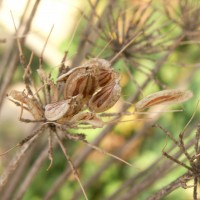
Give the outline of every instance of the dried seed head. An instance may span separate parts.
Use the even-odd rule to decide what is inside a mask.
[[[113,106],[119,98],[121,89],[119,85],[119,74],[113,70],[110,66],[110,62],[104,59],[95,58],[88,61],[79,67],[75,68],[71,70],[67,73],[60,76],[57,81],[58,82],[64,81],[65,85],[64,86],[64,99],[68,99],[78,95],[82,95],[82,100],[81,100],[83,104],[89,100],[88,104],[90,109],[96,112],[101,112]]]
[[[188,90],[177,89],[174,89],[170,90],[165,90],[157,92],[148,96],[144,98],[140,101],[136,103],[135,108],[137,110],[142,110],[149,107],[156,105],[168,105],[180,103],[184,102],[192,98],[193,94],[192,92]]]
[[[105,111],[112,107],[118,100],[120,98],[121,92],[121,88],[119,84],[119,79],[116,79],[116,80],[107,85],[103,87],[94,94],[89,101],[88,106],[90,110],[98,113],[101,112]]]

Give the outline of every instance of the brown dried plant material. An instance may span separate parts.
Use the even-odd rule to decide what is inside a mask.
[[[64,90],[64,97],[65,99],[70,98],[79,94],[81,94],[83,95],[83,99],[87,100],[88,98],[92,96],[98,86],[97,83],[97,81],[94,75],[93,74],[92,69],[83,68],[78,71],[75,72],[77,73],[72,73],[68,78],[65,83]]]
[[[14,100],[20,103],[22,110],[20,117],[20,120],[26,122],[35,122],[42,119],[45,123],[40,127],[47,126],[50,130],[55,132],[59,144],[70,165],[72,171],[79,184],[86,199],[88,199],[77,172],[61,141],[57,132],[57,127],[63,127],[73,128],[77,128],[80,124],[84,125],[88,125],[92,128],[101,128],[106,124],[96,114],[96,112],[102,112],[113,106],[119,98],[121,93],[121,88],[119,84],[119,74],[110,68],[110,64],[105,66],[100,65],[100,69],[97,64],[91,65],[89,60],[90,65],[88,68],[86,64],[78,68],[70,70],[67,74],[62,75],[57,82],[64,81],[64,94],[61,100],[58,100],[58,93],[61,85],[53,83],[43,70],[39,70],[38,73],[44,85],[39,88],[34,95],[30,87],[31,94],[27,91],[28,95],[23,92],[13,91],[9,94]],[[45,85],[49,89],[45,91],[48,96],[48,101],[52,103],[41,103],[35,97]],[[95,149],[131,166],[131,164],[116,156],[106,152],[97,147],[90,144],[84,139],[85,143]],[[23,109],[24,108],[23,103],[27,106],[27,110],[32,114],[35,120],[22,119]],[[52,140],[50,133],[49,136],[49,157],[51,162],[50,167],[53,161],[51,140]],[[31,139],[32,135],[24,139],[23,144]],[[110,63],[107,61],[100,58],[101,62],[93,62],[96,63]],[[85,112],[84,109],[89,109],[93,112]],[[49,127],[48,124],[52,124]]]
[[[111,68],[111,63],[104,59],[94,58],[92,59],[91,59],[81,66],[84,67],[90,67],[95,69],[95,75],[98,81],[98,86],[101,87],[105,86],[106,85],[115,79],[113,72],[115,71]]]
[[[58,76],[57,82],[64,82],[64,95],[65,99],[69,98],[78,94],[83,94],[84,98],[92,96],[97,89],[106,85],[115,80],[117,76],[115,71],[111,68],[111,66],[110,62],[104,59],[94,58],[95,59],[91,59],[82,65],[71,70],[64,74],[59,77]]]
[[[77,95],[76,97],[72,97],[72,98],[66,100],[62,100],[51,104],[47,104],[45,107],[45,116],[47,120],[52,121],[57,121],[57,122],[62,124],[67,122],[71,117],[75,115],[82,110],[83,106],[82,101],[82,95]]]
[[[44,120],[43,110],[42,109],[36,100],[36,99],[33,98],[29,95],[28,95],[24,93],[26,92],[22,91],[23,92],[14,90],[10,92],[9,97],[11,97],[15,100],[21,103],[22,108],[24,103],[28,108],[28,110],[32,115],[35,120]]]
[[[152,94],[143,98],[143,99],[136,103],[135,108],[138,112],[138,110],[142,110],[149,107],[157,105],[170,105],[184,102],[192,98],[193,94],[190,90],[176,89],[173,89],[169,90],[163,90]]]
[[[67,99],[75,96],[79,94],[81,94],[83,97],[82,101],[87,101],[93,94],[98,86],[96,77],[95,76],[95,68],[91,67],[84,67],[80,66],[80,67],[75,68],[64,74],[59,77],[58,78],[57,83],[60,82],[64,82],[64,98]]]
[[[113,106],[118,100],[120,98],[121,92],[121,88],[119,84],[119,79],[116,79],[116,80],[105,86],[99,90],[93,95],[88,104],[89,109],[94,112],[98,113],[103,112],[107,110]]]
[[[50,121],[55,121],[63,117],[67,112],[68,110],[69,112],[70,104],[69,106],[70,99],[66,99],[68,100],[64,100],[50,104],[47,104],[45,107],[45,118]]]
[[[42,86],[38,89],[33,87],[34,81],[31,76],[31,67],[32,55],[24,74],[24,81],[26,89],[26,93],[16,91],[11,93],[11,97],[18,102],[22,109],[25,108],[33,115],[34,120],[24,121],[27,122],[37,122],[41,119],[43,120],[41,126],[45,130],[49,130],[48,138],[49,142],[49,150],[48,152],[50,161],[49,169],[53,162],[52,147],[52,133],[55,133],[56,138],[65,156],[68,161],[72,171],[76,178],[86,199],[88,199],[76,169],[73,164],[62,142],[61,136],[66,135],[66,131],[71,128],[83,128],[79,125],[84,125],[84,128],[101,128],[106,124],[114,122],[105,122],[95,113],[103,112],[112,107],[118,100],[121,94],[121,87],[119,83],[120,76],[111,66],[112,62],[120,55],[118,54],[110,61],[98,58],[91,59],[80,66],[69,70],[67,73],[63,74],[65,70],[60,70],[59,76],[57,82],[54,84],[50,78],[51,76],[42,69],[42,59],[47,40],[41,53],[39,70],[37,70]],[[118,157],[108,153],[82,139],[78,136],[78,140],[81,140],[89,146],[94,149],[132,166],[132,165],[123,160]],[[31,135],[25,139],[17,146],[22,146],[34,136]],[[23,113],[21,111],[20,120]],[[87,113],[87,109],[91,110]],[[34,135],[38,135],[37,131]]]
[[[120,75],[111,68],[109,60],[95,58],[90,60],[81,66],[76,68],[72,69],[66,73],[58,77],[57,83],[55,84],[50,80],[50,76],[46,74],[44,70],[37,70],[38,74],[43,81],[44,86],[40,87],[35,94],[35,95],[31,94],[27,95],[23,92],[12,91],[10,95],[14,100],[18,101],[22,104],[27,105],[27,110],[33,115],[35,120],[42,120],[48,122],[55,122],[61,124],[68,124],[72,127],[75,125],[82,123],[91,125],[94,128],[99,128],[104,126],[103,121],[94,114],[103,112],[109,109],[117,102],[120,97],[121,93],[121,87],[119,83]],[[47,105],[41,105],[34,96],[41,90],[45,86],[49,86],[49,101],[52,103],[45,104]],[[63,99],[59,100],[58,91],[60,86],[59,82],[64,82],[64,95]],[[87,108],[94,113],[86,112],[82,112]],[[42,107],[44,106],[44,110]],[[21,114],[22,117],[22,111]]]
[[[82,124],[84,123],[92,125],[93,128],[102,128],[104,126],[104,122],[98,117],[97,117],[95,113],[89,112],[82,112],[78,113],[79,114],[73,116],[70,120],[69,122],[75,125],[78,125],[78,123],[82,123]]]
[[[103,112],[107,110],[113,106],[118,100],[121,94],[121,86],[119,85],[120,75],[111,68],[111,63],[104,59],[95,58],[88,61],[82,65],[73,69],[62,75],[57,78],[57,83],[64,82],[64,99],[68,99],[73,97],[77,95],[82,95],[82,99],[80,99],[82,106],[86,104],[91,111],[96,113]]]

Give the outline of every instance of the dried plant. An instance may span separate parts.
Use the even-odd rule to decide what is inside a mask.
[[[44,54],[51,36],[52,28],[43,45],[40,56],[31,51],[30,56],[25,54],[25,36],[29,31],[40,1],[36,1],[34,5],[27,4],[19,26],[14,25],[16,34],[10,48],[2,56],[0,103],[1,107],[5,99],[13,102],[19,109],[19,121],[33,124],[32,130],[27,136],[11,149],[0,154],[8,156],[8,152],[13,148],[20,147],[0,177],[0,190],[2,199],[19,199],[26,198],[27,190],[31,185],[39,171],[45,167],[48,171],[47,176],[51,176],[52,171],[58,160],[56,152],[60,147],[68,163],[59,173],[53,175],[53,182],[39,197],[46,200],[56,198],[63,185],[66,190],[70,187],[71,179],[75,178],[73,192],[63,198],[68,199],[101,199],[113,200],[138,199],[162,199],[180,187],[186,188],[193,187],[193,199],[198,199],[199,169],[199,125],[194,114],[180,134],[178,139],[170,133],[171,124],[177,124],[174,119],[170,121],[165,119],[164,124],[161,117],[166,112],[158,109],[157,105],[181,103],[191,98],[193,89],[194,99],[197,95],[192,85],[193,79],[198,70],[195,66],[188,69],[186,79],[179,67],[179,72],[173,79],[179,79],[179,84],[175,85],[163,81],[162,71],[180,49],[180,45],[184,45],[189,48],[191,44],[185,41],[198,41],[199,35],[199,18],[197,14],[199,9],[199,3],[195,1],[180,0],[174,3],[167,4],[163,1],[153,2],[155,1],[129,1],[125,2],[109,0],[103,3],[98,0],[94,2],[88,1],[90,8],[89,13],[81,12],[84,28],[78,28],[80,40],[77,46],[77,53],[71,58],[69,57],[70,49],[66,48],[58,69],[56,80],[52,79],[52,74],[46,67]],[[145,166],[137,166],[137,160],[142,156],[139,152],[151,138],[158,140],[153,132],[158,129],[152,128],[153,124],[162,130],[169,139],[168,152],[164,146],[157,144],[157,158]],[[116,128],[120,124],[124,125],[121,131],[123,135],[120,139],[118,147],[111,150],[98,147]],[[121,180],[116,179],[119,183],[112,191],[106,192],[106,185],[102,179],[104,174],[114,166]],[[91,166],[86,162],[94,149],[105,155],[105,160],[101,160],[97,168],[87,176],[83,171]],[[19,62],[23,69],[23,91],[8,88],[12,82],[14,72],[18,69]],[[182,167],[186,169],[182,175],[173,177],[170,183],[166,183],[154,188],[155,183],[161,183],[163,178]],[[157,89],[165,87],[178,88],[183,84],[191,90],[179,89],[163,90],[153,94],[147,88],[152,85]],[[97,129],[101,130],[91,143],[86,139],[89,133]],[[187,115],[186,111],[179,113],[172,111],[177,118],[186,119]],[[151,94],[138,102],[141,93],[147,93]],[[129,122],[132,130],[127,131],[123,122]],[[25,21],[26,10],[31,8],[32,12]],[[0,41],[4,46],[8,42],[3,37]],[[33,118],[24,117],[25,112],[29,112]],[[45,161],[48,156],[50,162],[46,168]],[[162,4],[165,14],[157,7]],[[147,112],[140,111],[156,105]],[[197,127],[197,135],[190,134]],[[191,100],[184,105],[190,105],[195,102]],[[193,179],[195,184],[190,185],[188,182]],[[70,64],[66,64],[66,59],[71,59]],[[76,37],[77,33],[73,33],[72,38]],[[116,69],[122,64],[121,70]],[[39,61],[36,67],[35,60]],[[78,145],[83,142],[84,146]],[[199,111],[197,106],[195,112]],[[128,89],[133,86],[133,90]],[[69,177],[73,173],[73,178]],[[181,60],[178,64],[182,65]],[[198,58],[195,62],[199,62]]]
[[[188,39],[189,40],[198,40],[199,34],[199,28],[200,20],[199,15],[200,5],[199,1],[193,0],[195,1],[187,0],[181,0],[168,4],[166,4],[165,9],[166,13],[168,18],[177,25],[177,27],[181,28],[181,29],[185,35]],[[165,1],[162,2],[166,3]]]
[[[184,162],[180,161],[176,158],[170,155],[163,149],[163,155],[177,164],[187,169],[188,171],[180,178],[176,181],[170,184],[170,187],[168,185],[168,189],[170,188],[171,192],[178,186],[181,186],[186,189],[190,187],[193,187],[193,199],[197,199],[199,198],[197,193],[198,189],[199,179],[199,122],[197,125],[197,129],[195,138],[193,138],[193,147],[195,152],[191,154],[187,148],[184,141],[184,137],[185,131],[187,127],[194,117],[196,110],[188,123],[184,128],[179,135],[179,140],[175,139],[171,133],[156,123],[155,127],[159,127],[174,143],[180,150],[184,155],[189,163],[189,165]],[[157,200],[161,198],[161,194],[159,191],[159,195],[157,194],[155,195]],[[192,178],[193,180],[193,185],[187,185],[187,184]],[[167,192],[165,187],[162,191],[162,195]],[[153,197],[149,198],[152,199],[156,199]]]

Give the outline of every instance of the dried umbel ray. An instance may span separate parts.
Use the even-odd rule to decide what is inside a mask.
[[[14,90],[10,92],[9,96],[13,98],[15,100],[21,103],[21,104],[25,104],[27,106],[26,110],[28,110],[32,115],[35,120],[44,120],[44,114],[42,109],[38,102],[30,95],[26,94],[25,91],[18,91]]]
[[[192,98],[193,94],[190,90],[178,89],[172,89],[170,90],[163,90],[152,94],[143,98],[143,99],[136,103],[135,108],[136,111],[143,110],[149,107],[157,105],[170,105],[184,102]]]

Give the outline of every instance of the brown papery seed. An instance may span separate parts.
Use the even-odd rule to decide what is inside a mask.
[[[92,111],[99,113],[99,112],[103,112],[107,110],[113,106],[118,100],[120,98],[121,92],[121,88],[118,82],[119,81],[116,81],[102,88],[93,95],[88,104],[89,109]]]
[[[148,96],[143,98],[143,99],[136,103],[135,108],[137,110],[142,110],[149,107],[156,105],[170,105],[184,102],[192,98],[193,94],[190,90],[177,89],[174,89],[170,90],[165,90],[154,93]]]

